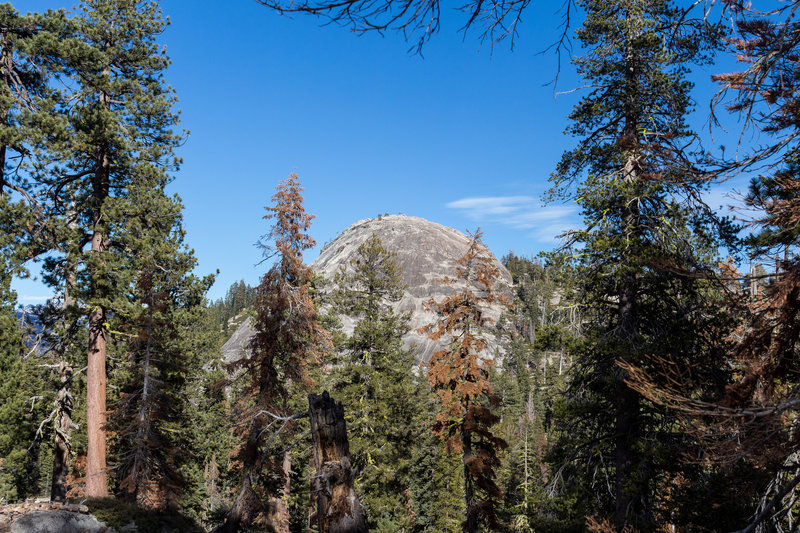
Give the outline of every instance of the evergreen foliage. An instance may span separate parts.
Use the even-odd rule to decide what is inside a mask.
[[[752,260],[774,261],[776,271],[764,279],[742,277],[730,262],[720,268],[730,287],[743,279],[750,290],[734,292],[741,297],[730,307],[742,316],[732,334],[735,344],[730,348],[727,364],[735,370],[728,378],[724,393],[717,402],[699,402],[691,385],[675,379],[662,387],[650,387],[650,379],[637,379],[639,385],[655,399],[688,416],[695,428],[687,434],[701,439],[713,467],[704,472],[721,498],[736,498],[742,505],[723,518],[742,531],[767,531],[793,527],[797,517],[795,490],[800,481],[797,471],[798,447],[793,427],[796,416],[797,382],[798,308],[798,290],[800,286],[800,268],[796,253],[798,200],[797,159],[797,87],[798,37],[795,31],[798,3],[793,1],[778,7],[768,15],[735,3],[730,3],[738,38],[728,40],[729,50],[743,65],[743,70],[714,76],[722,88],[711,104],[715,107],[728,95],[727,110],[738,114],[743,131],[749,127],[768,134],[768,141],[736,160],[722,161],[724,172],[731,174],[756,166],[763,174],[752,180],[746,203],[756,212],[747,242]],[[692,518],[701,522],[704,517],[697,513]],[[751,277],[760,270],[751,266]],[[691,513],[697,508],[693,504],[686,509]],[[747,418],[743,413],[759,413]]]
[[[617,362],[648,366],[660,358],[676,364],[693,366],[697,383],[706,382],[713,393],[722,355],[716,340],[724,337],[723,323],[714,319],[720,307],[708,298],[710,286],[692,274],[712,270],[718,234],[705,210],[679,200],[695,197],[704,186],[706,177],[692,164],[693,135],[686,123],[691,85],[685,78],[690,65],[705,62],[718,34],[717,28],[684,15],[683,8],[662,0],[604,2],[589,0],[581,3],[587,15],[577,35],[587,52],[574,63],[592,89],[574,109],[567,132],[580,138],[576,148],[564,154],[553,177],[554,193],[575,200],[581,207],[586,227],[571,235],[576,251],[579,285],[577,301],[584,302],[584,340],[574,350],[577,360],[572,389],[571,421],[563,421],[564,436],[592,474],[584,497],[600,517],[614,516],[614,527],[620,531],[627,525],[651,529],[660,511],[655,487],[669,483],[667,472],[682,452],[677,428],[664,411],[654,407],[626,385],[627,375]],[[600,480],[615,487],[613,496],[606,499],[594,484]]]
[[[89,338],[89,363],[87,373],[87,494],[95,496],[107,494],[105,437],[106,363],[108,344],[130,319],[127,294],[135,276],[135,256],[144,251],[130,247],[137,243],[128,233],[128,221],[146,206],[134,204],[135,189],[144,190],[149,187],[162,191],[178,161],[173,152],[181,138],[172,130],[177,123],[172,92],[163,82],[163,71],[170,62],[155,41],[166,25],[155,2],[90,0],[82,4],[80,14],[74,19],[75,35],[82,45],[68,50],[69,73],[76,85],[70,95],[70,106],[66,109],[69,131],[63,142],[57,143],[57,158],[37,180],[40,188],[54,192],[50,199],[57,214],[52,249],[58,251],[45,263],[46,281],[58,290],[74,281],[73,296],[88,318]],[[92,245],[88,255],[83,250],[87,242]]]
[[[390,305],[400,299],[405,288],[399,267],[395,261],[396,254],[386,249],[375,234],[358,247],[356,257],[350,260],[349,270],[344,268],[336,277],[333,299],[338,312],[356,319],[353,333],[344,343],[344,353],[330,376],[336,396],[347,406],[347,425],[353,449],[357,450],[363,465],[356,482],[370,520],[379,531],[394,531],[411,528],[410,517],[407,509],[410,497],[408,484],[411,455],[420,436],[419,413],[425,398],[416,387],[413,377],[414,353],[403,347],[402,337],[409,329],[409,313],[397,313]]]
[[[207,529],[219,522],[219,518],[224,515],[236,482],[232,466],[235,443],[230,427],[232,412],[230,402],[222,385],[228,377],[219,360],[211,359],[190,367],[190,378],[187,383],[186,398],[181,419],[181,441],[188,456],[180,465],[179,475],[187,482],[180,501],[183,513],[203,523]],[[215,321],[208,316],[205,321],[192,329],[200,338],[213,330]],[[217,347],[222,343],[218,341],[212,344]]]
[[[39,449],[30,447],[34,442],[39,419],[42,415],[42,402],[36,400],[40,393],[41,380],[36,379],[39,373],[34,356],[29,353],[23,342],[23,337],[19,319],[14,309],[16,296],[10,288],[10,277],[4,277],[0,282],[0,377],[0,472],[0,502],[14,502],[39,494],[40,470],[38,461]]]
[[[193,326],[202,320],[204,295],[214,278],[198,279],[191,274],[197,261],[183,243],[184,234],[180,224],[181,203],[164,195],[163,183],[138,183],[129,190],[132,206],[142,206],[127,219],[127,247],[141,251],[136,257],[135,274],[130,287],[130,303],[123,332],[130,341],[126,343],[128,362],[118,404],[110,418],[115,431],[116,469],[118,489],[129,502],[158,509],[176,509],[185,483],[180,474],[181,462],[189,459],[179,451],[186,444],[178,437],[189,423],[184,418],[187,402],[189,369],[203,366],[189,359],[202,356],[207,348]]]
[[[29,244],[38,243],[36,252],[43,251],[42,241],[53,228],[48,219],[49,210],[42,198],[37,198],[33,185],[29,179],[31,173],[37,173],[59,142],[63,141],[66,128],[66,118],[63,112],[63,95],[54,88],[53,80],[68,70],[67,52],[69,48],[80,44],[74,36],[74,26],[62,11],[49,11],[43,14],[20,15],[9,3],[0,6],[0,24],[4,29],[0,38],[0,61],[4,65],[0,77],[0,193],[13,192],[26,200],[41,227],[27,228],[30,239]]]
[[[225,297],[213,302],[210,308],[215,321],[218,327],[224,336],[228,336],[239,325],[238,322],[233,320],[243,312],[251,308],[255,300],[256,293],[256,289],[246,284],[243,279],[232,284],[227,291]]]
[[[464,480],[463,475],[463,463],[458,456],[447,451],[445,442],[431,431],[424,431],[416,443],[411,460],[409,486],[413,500],[411,510],[414,520],[412,531],[430,533],[441,531],[455,533],[461,532],[466,510],[463,495]],[[430,421],[436,417],[436,406],[429,400],[427,408],[423,411],[421,423],[426,424],[426,429],[430,427]],[[424,397],[432,397],[426,389]]]
[[[166,25],[155,2],[101,0],[85,2],[73,18],[60,11],[21,17],[9,5],[1,6],[3,70],[0,88],[0,145],[3,228],[12,236],[11,249],[3,249],[9,275],[19,272],[24,260],[44,254],[43,279],[60,297],[40,310],[44,353],[51,368],[67,362],[76,370],[86,366],[86,345],[89,349],[88,389],[81,369],[68,384],[81,405],[90,407],[88,417],[79,410],[74,414],[81,429],[67,445],[80,465],[88,453],[88,493],[105,495],[106,481],[104,416],[107,397],[113,402],[119,389],[125,389],[123,414],[114,421],[122,472],[130,473],[127,458],[156,453],[164,417],[180,420],[181,401],[165,401],[164,390],[181,394],[171,386],[184,380],[185,363],[209,349],[187,335],[198,318],[204,292],[210,281],[191,277],[194,260],[182,244],[179,200],[167,196],[164,190],[179,162],[172,151],[181,140],[174,130],[177,123],[172,90],[164,84],[163,73],[170,61],[155,40]],[[131,439],[134,407],[137,400],[149,440]],[[57,388],[41,382],[29,395],[42,397],[47,405]],[[149,367],[141,357],[156,343],[158,356]],[[116,382],[110,397],[106,390],[106,366]],[[53,433],[59,445],[60,429],[52,425],[40,437],[46,440]],[[117,354],[116,363],[107,366],[106,352],[108,345]],[[83,471],[73,471],[71,483],[86,481]],[[149,459],[161,467],[172,460],[163,455],[160,460]],[[166,410],[144,404],[158,398]],[[25,203],[12,203],[9,191]],[[36,424],[46,416],[31,414]],[[146,476],[133,483],[138,491]],[[41,367],[29,375],[41,376]]]
[[[557,257],[532,260],[509,254],[503,259],[514,280],[516,293],[513,310],[508,318],[515,326],[506,340],[505,353],[502,364],[492,376],[496,394],[502,399],[498,432],[509,444],[509,448],[500,454],[501,466],[498,470],[498,481],[504,492],[503,518],[512,530],[583,531],[584,514],[575,493],[561,481],[564,465],[550,455],[557,430],[553,422],[566,393],[572,369],[569,354],[573,345],[580,337],[580,321],[571,293],[574,283],[571,270]]]
[[[176,97],[163,78],[170,61],[158,41],[167,25],[156,2],[147,0],[85,0],[73,17],[62,11],[21,15],[7,3],[0,10],[0,504],[51,493],[56,498],[105,495],[107,485],[119,500],[89,499],[91,510],[117,528],[134,519],[141,530],[182,529],[309,531],[309,503],[319,491],[303,418],[308,391],[319,382],[345,403],[357,487],[375,532],[654,530],[670,526],[693,530],[788,530],[796,524],[800,455],[796,431],[800,328],[799,200],[797,0],[781,4],[766,18],[731,0],[723,2],[741,37],[725,41],[746,65],[745,71],[716,76],[740,118],[770,140],[754,153],[711,174],[700,167],[711,162],[686,120],[692,110],[690,68],[710,62],[723,30],[672,0],[577,0],[585,15],[577,34],[583,55],[574,62],[589,89],[570,115],[576,147],[563,155],[553,175],[552,197],[577,202],[585,223],[560,250],[533,261],[509,253],[503,260],[514,278],[515,307],[492,325],[485,306],[502,300],[493,287],[498,275],[477,232],[457,266],[452,295],[426,304],[438,317],[423,330],[442,345],[427,364],[427,381],[414,371],[415,352],[402,346],[410,315],[393,310],[405,290],[395,255],[373,234],[334,280],[317,279],[302,258],[314,245],[297,175],[282,181],[267,210],[273,227],[262,243],[271,266],[255,290],[239,280],[213,305],[203,299],[214,278],[193,275],[196,260],[184,240],[180,199],[165,192],[180,164]],[[363,29],[401,28],[425,41],[437,29],[439,4],[391,0],[285,4],[263,1],[279,11],[306,11]],[[734,226],[697,202],[714,176],[756,167],[763,173],[753,180],[745,202],[758,212],[750,236],[739,243]],[[468,24],[485,23],[483,36],[513,35],[527,2],[467,3]],[[43,261],[42,279],[58,296],[22,316],[10,285],[32,259]],[[253,316],[256,333],[247,356],[224,369],[218,348],[244,316]],[[734,251],[745,243],[752,260],[775,265],[775,272],[753,267],[749,278],[716,257],[721,242]],[[504,345],[491,364],[483,334],[492,326]],[[335,331],[339,314],[355,322],[351,336]],[[333,336],[338,350],[330,365],[323,364]]]
[[[14,202],[7,190],[0,193],[0,502],[16,502],[40,493],[42,479],[40,458],[41,450],[33,445],[36,440],[39,421],[44,418],[43,385],[37,350],[27,334],[25,310],[16,310],[17,295],[11,288],[12,276],[26,274],[23,264],[31,249],[23,228],[33,220],[31,213],[23,202]]]

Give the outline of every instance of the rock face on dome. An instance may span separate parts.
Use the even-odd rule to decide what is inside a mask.
[[[456,276],[456,261],[466,252],[470,242],[469,237],[454,229],[416,217],[400,215],[389,215],[354,223],[323,248],[319,256],[311,265],[315,272],[331,280],[342,266],[349,268],[351,259],[356,257],[358,247],[374,233],[381,241],[385,248],[397,254],[396,260],[403,273],[403,282],[408,286],[402,299],[394,304],[395,309],[402,311],[411,311],[411,331],[404,338],[406,346],[416,345],[417,360],[428,360],[434,349],[434,343],[423,334],[417,333],[416,329],[432,322],[435,318],[435,314],[425,311],[424,302],[432,298],[438,301],[452,292],[453,288],[439,283],[442,278]],[[497,288],[510,287],[512,279],[510,274],[492,254],[492,259],[501,271]],[[343,328],[348,334],[352,332],[353,321],[346,317],[342,317]],[[498,305],[490,310],[490,314],[496,321],[503,309]],[[495,343],[491,342],[486,355],[492,356]]]
[[[381,241],[385,248],[397,254],[396,260],[403,273],[403,281],[407,286],[403,299],[393,304],[396,310],[411,312],[411,331],[403,338],[407,347],[415,346],[417,361],[427,361],[435,348],[435,344],[423,334],[417,333],[416,329],[432,322],[435,318],[435,314],[425,311],[424,302],[432,298],[438,301],[453,291],[458,285],[450,287],[439,282],[444,277],[456,277],[456,262],[467,250],[470,240],[466,235],[454,229],[416,217],[400,215],[390,215],[371,219],[358,221],[346,229],[332,241],[324,246],[319,256],[311,265],[315,272],[331,281],[342,267],[349,269],[351,259],[356,257],[358,247],[374,233]],[[223,348],[227,361],[241,357],[241,349],[252,334],[252,326],[247,322],[239,329]],[[489,254],[501,273],[495,288],[500,292],[507,292],[512,282],[511,275],[494,256]],[[486,357],[494,357],[498,344],[489,334],[489,345],[486,351]],[[488,314],[497,321],[502,311],[502,306],[498,304],[489,309]],[[353,328],[353,321],[347,317],[341,317],[344,331],[349,334]]]

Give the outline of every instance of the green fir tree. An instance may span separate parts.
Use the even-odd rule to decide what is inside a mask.
[[[134,274],[128,288],[129,305],[122,310],[129,318],[120,330],[127,342],[120,339],[119,344],[126,347],[127,363],[118,370],[124,377],[119,384],[121,394],[110,421],[115,434],[114,454],[117,489],[131,503],[158,509],[177,509],[187,483],[180,474],[182,463],[190,459],[179,451],[188,447],[188,440],[180,437],[191,423],[186,419],[188,402],[188,378],[196,376],[208,358],[208,346],[203,346],[204,336],[197,333],[197,324],[203,320],[205,292],[213,281],[213,275],[201,280],[192,274],[196,261],[191,251],[185,246],[180,214],[182,207],[178,199],[165,194],[166,177],[159,168],[150,168],[149,175],[141,164],[139,178],[128,190],[129,205],[125,222],[127,233],[123,236],[126,248],[139,251],[132,266]]]
[[[577,301],[583,302],[583,340],[571,351],[576,357],[569,416],[562,429],[564,438],[572,441],[564,451],[583,462],[583,470],[590,472],[582,498],[601,521],[611,517],[618,532],[628,525],[651,530],[666,510],[657,497],[658,487],[669,485],[669,471],[682,452],[675,421],[628,386],[625,364],[649,367],[661,359],[692,366],[700,383],[703,375],[713,378],[720,355],[708,340],[723,338],[717,305],[709,297],[710,285],[695,274],[712,271],[716,252],[718,229],[706,211],[690,202],[706,184],[706,176],[692,164],[695,136],[686,123],[692,85],[686,78],[690,65],[708,61],[708,51],[718,36],[718,29],[667,0],[620,0],[612,2],[588,0],[580,3],[587,15],[577,35],[586,53],[573,61],[591,89],[573,110],[568,133],[580,138],[576,148],[564,154],[553,176],[554,192],[579,203],[586,226],[571,235],[578,279]],[[614,487],[612,498],[605,498],[597,483]]]
[[[19,317],[15,309],[16,295],[10,288],[11,277],[4,275],[0,282],[0,377],[0,472],[0,502],[14,502],[39,494],[40,474],[36,449],[30,449],[35,440],[39,417],[42,413],[41,400],[37,410],[36,399],[42,392],[33,378],[39,373],[34,356],[25,353],[29,351],[23,342],[23,336]]]
[[[392,304],[400,300],[405,289],[402,279],[402,272],[396,262],[396,254],[385,248],[379,238],[373,234],[357,248],[356,255],[336,277],[333,298],[338,312],[355,320],[354,330],[344,343],[342,356],[331,377],[336,397],[347,407],[347,423],[352,448],[358,451],[362,465],[356,484],[373,528],[377,531],[395,531],[410,528],[412,521],[409,511],[410,497],[409,487],[411,454],[421,434],[418,414],[425,397],[415,394],[413,352],[404,348],[402,336],[409,331],[409,313],[395,311]]]

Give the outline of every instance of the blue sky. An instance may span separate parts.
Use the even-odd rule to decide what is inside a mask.
[[[385,213],[419,216],[463,231],[481,226],[486,244],[499,256],[511,250],[527,256],[556,246],[556,234],[580,223],[574,204],[543,206],[539,198],[558,159],[575,141],[563,135],[569,113],[581,93],[555,94],[550,82],[558,70],[555,55],[539,53],[557,37],[560,3],[532,3],[513,52],[505,42],[493,48],[457,31],[463,19],[445,12],[441,30],[423,50],[424,56],[408,54],[408,44],[397,34],[361,36],[306,16],[282,17],[250,0],[199,2],[164,0],[161,7],[172,23],[161,39],[173,63],[165,77],[177,92],[183,127],[191,132],[179,152],[185,161],[171,188],[183,198],[187,242],[196,252],[199,274],[221,271],[209,297],[220,298],[232,282],[242,279],[253,285],[266,268],[254,243],[269,227],[262,217],[279,180],[296,171],[306,189],[306,210],[316,216],[311,232],[320,247],[353,222]],[[45,298],[49,291],[30,279],[14,282],[22,304]],[[67,7],[53,0],[27,0],[15,6],[22,12]],[[565,61],[557,90],[567,91],[581,84]],[[708,80],[711,68],[697,73],[698,80]]]

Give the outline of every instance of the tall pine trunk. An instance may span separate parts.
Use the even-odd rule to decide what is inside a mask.
[[[92,305],[89,317],[89,337],[87,379],[87,452],[86,495],[90,497],[108,497],[106,455],[106,387],[107,383],[106,368],[106,333],[107,309],[101,304],[94,301],[105,292],[101,288],[107,281],[98,279],[106,273],[95,264],[90,268]],[[99,146],[96,151],[93,181],[93,230],[91,242],[91,252],[93,261],[102,263],[109,244],[104,228],[103,205],[109,194],[110,161],[107,146]],[[110,97],[106,91],[100,91],[100,106],[108,110],[110,103]],[[109,70],[105,69],[103,74],[109,77]]]
[[[106,475],[106,434],[105,430],[106,412],[106,387],[107,383],[106,368],[106,308],[95,302],[89,316],[89,342],[87,376],[87,452],[86,495],[90,497],[106,497],[108,493]],[[101,254],[107,249],[102,233],[95,231],[92,238],[92,254]],[[92,284],[96,287],[96,281]]]
[[[639,486],[634,481],[636,474],[636,446],[638,438],[640,407],[639,395],[627,386],[625,372],[620,369],[614,369],[616,395],[615,410],[615,495],[616,499],[615,524],[617,531],[622,531],[638,513],[634,508]],[[637,199],[629,194],[636,189],[641,174],[636,147],[640,111],[637,99],[639,88],[638,60],[634,51],[632,30],[628,31],[625,65],[625,120],[622,143],[630,143],[622,173],[623,185],[626,195],[621,217],[623,234],[628,242],[635,244],[639,239],[639,208]],[[625,272],[620,280],[619,305],[619,332],[625,345],[632,345],[638,333],[637,314],[637,301],[639,289],[639,281],[636,273]],[[628,22],[632,16],[628,13]],[[619,359],[625,354],[618,354]]]

